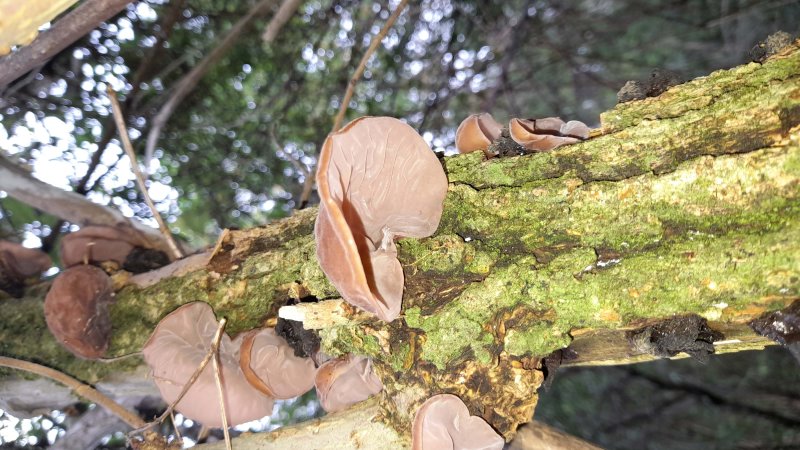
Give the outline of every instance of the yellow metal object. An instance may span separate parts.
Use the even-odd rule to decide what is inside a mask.
[[[38,29],[44,24],[51,21],[62,12],[78,1],[76,0],[0,0],[0,56],[8,54],[13,46],[23,46],[32,42],[38,34]]]

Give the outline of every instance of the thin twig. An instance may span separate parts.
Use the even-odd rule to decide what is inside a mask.
[[[356,85],[366,68],[368,62],[405,8],[409,0],[401,0],[392,14],[387,20],[380,32],[372,39],[370,45],[361,60],[349,81],[338,112],[335,118],[333,126],[331,130],[331,134],[336,132],[340,129],[346,113],[348,105],[354,94],[354,90]],[[313,184],[315,179],[315,174],[312,170],[310,175],[306,177],[301,196],[298,202],[298,209],[302,209],[306,207],[313,188]]]
[[[226,450],[232,450],[231,441],[228,428],[228,420],[225,407],[225,397],[222,385],[220,369],[219,355],[218,348],[214,352],[213,360],[215,382],[218,393],[218,399],[224,437],[226,446]]]
[[[227,320],[222,318],[214,335],[209,350],[192,375],[184,385],[178,396],[157,419],[138,428],[129,434],[139,433],[156,425],[163,423],[164,420],[171,415],[174,410],[176,405],[180,402],[200,375],[212,358],[217,352]]]
[[[7,357],[0,356],[0,366],[21,370],[54,380],[68,387],[76,394],[84,398],[105,408],[128,424],[134,428],[140,428],[145,426],[146,424],[141,418],[110,398],[91,387],[59,371],[37,364],[30,362]]]
[[[131,163],[131,167],[136,177],[137,183],[148,206],[168,244],[174,258],[179,259],[183,256],[166,224],[158,211],[149,195],[148,190],[145,183],[145,179],[139,167],[133,147],[130,141],[120,105],[115,92],[109,84],[107,92],[112,105],[113,113],[115,121],[123,146],[125,152],[129,158]]]
[[[392,14],[387,20],[380,32],[372,40],[369,47],[363,56],[358,66],[350,79],[338,113],[336,117],[332,128],[331,133],[338,131],[341,127],[349,103],[354,93],[355,86],[361,77],[366,67],[369,60],[376,50],[406,6],[409,0],[402,0]]]

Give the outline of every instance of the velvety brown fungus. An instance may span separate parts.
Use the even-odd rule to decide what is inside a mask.
[[[243,336],[240,354],[240,365],[247,380],[256,388],[263,393],[277,399],[289,399],[303,394],[313,388],[316,369],[313,361],[309,358],[295,356],[293,348],[271,328],[265,328],[251,331]]]
[[[111,322],[108,309],[113,300],[113,288],[111,278],[102,270],[93,266],[77,266],[66,270],[56,277],[45,299],[44,308],[45,318],[50,331],[62,345],[75,355],[89,359],[97,359],[104,355],[108,347],[111,334]]]
[[[400,314],[404,277],[398,259],[395,238],[431,236],[438,226],[447,189],[447,180],[441,165],[432,151],[415,130],[397,119],[386,117],[369,117],[355,120],[326,139],[320,156],[317,180],[321,204],[315,228],[317,255],[321,268],[346,301],[373,314],[386,321],[393,321]]]
[[[371,361],[368,357],[349,354],[328,361],[321,365],[317,371],[315,382],[318,398],[323,409],[328,412],[334,412],[345,409],[354,404],[365,400],[371,396],[380,392],[383,388],[381,381],[373,371]]]
[[[210,305],[200,302],[193,302],[180,307],[161,320],[143,348],[145,361],[151,369],[153,378],[165,402],[170,404],[177,399],[181,391],[210,349],[218,324]],[[248,383],[239,365],[240,342],[232,341],[228,335],[223,333],[219,348],[220,367],[225,405],[229,427],[272,414],[274,400],[263,394]],[[212,363],[208,363],[181,401],[176,405],[176,409],[187,417],[210,427],[222,427],[222,422]]]
[[[412,428],[412,450],[501,450],[505,443],[503,438],[487,423],[481,417],[471,416],[467,407],[457,396],[446,394],[440,394],[429,398],[417,411]]]

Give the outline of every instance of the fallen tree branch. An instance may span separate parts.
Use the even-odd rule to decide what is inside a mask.
[[[135,220],[131,220],[115,209],[95,203],[83,196],[74,192],[66,191],[38,180],[29,173],[0,154],[0,190],[7,192],[10,196],[32,207],[80,226],[89,225],[103,225],[114,226],[124,222],[141,232],[156,249],[169,252],[169,247],[163,237],[158,231]]]
[[[0,59],[0,89],[12,82],[30,70],[39,66],[87,33],[122,10],[132,0],[86,0],[77,7],[55,23],[51,28],[43,32],[30,44],[7,56]]]

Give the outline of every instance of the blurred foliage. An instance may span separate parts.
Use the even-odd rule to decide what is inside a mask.
[[[669,68],[689,78],[745,62],[747,51],[762,37],[781,28],[794,33],[800,20],[800,6],[796,2],[741,0],[585,0],[573,2],[529,1],[426,0],[411,3],[371,61],[350,105],[349,119],[362,115],[391,115],[407,119],[439,151],[451,150],[455,129],[462,118],[474,111],[490,111],[501,121],[513,116],[559,116],[597,124],[599,113],[615,104],[615,93],[626,80],[645,78],[653,67]],[[159,208],[170,215],[173,227],[196,244],[211,242],[220,228],[255,226],[289,213],[300,190],[305,168],[313,168],[316,152],[330,128],[352,70],[397,2],[388,0],[371,2],[310,0],[304,4],[271,46],[259,40],[268,15],[240,36],[234,48],[204,78],[169,121],[162,135],[152,182],[171,189],[170,195],[159,199]],[[201,0],[149,0],[136,3],[34,72],[0,91],[0,122],[10,136],[27,135],[29,139],[9,140],[3,148],[21,161],[34,165],[53,159],[67,164],[37,171],[39,177],[60,169],[73,188],[86,187],[92,199],[120,206],[126,213],[146,218],[149,214],[125,169],[104,93],[109,83],[125,97],[131,135],[140,152],[152,118],[176,85],[253,5],[255,1]],[[106,151],[86,186],[80,186],[94,151]]]
[[[765,350],[714,356],[705,366],[692,359],[662,360],[644,364],[611,367],[571,368],[559,372],[550,391],[541,395],[536,411],[536,419],[608,449],[783,449],[800,448],[800,366],[788,351],[776,346]]]

